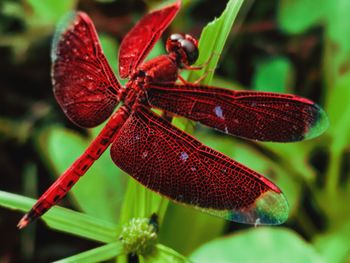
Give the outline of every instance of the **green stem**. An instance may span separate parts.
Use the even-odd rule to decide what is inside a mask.
[[[327,172],[326,173],[326,191],[328,195],[332,198],[336,195],[337,188],[339,180],[340,172],[340,163],[343,150],[341,147],[338,147],[334,144],[333,143],[330,149],[330,158]]]

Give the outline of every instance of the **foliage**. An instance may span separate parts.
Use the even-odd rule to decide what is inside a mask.
[[[226,6],[215,3],[222,8],[213,15],[212,2],[204,1],[183,1],[183,8],[172,26],[172,31],[182,31],[186,28],[204,28],[200,40],[200,56],[198,64],[205,64],[203,71],[192,71],[188,77],[193,82],[206,73],[205,83],[237,89],[249,89],[299,94],[317,101],[325,108],[331,124],[326,133],[318,138],[300,143],[286,144],[249,142],[215,133],[181,119],[174,120],[176,125],[191,132],[205,144],[220,151],[270,178],[284,191],[291,207],[290,218],[283,228],[239,226],[172,203],[149,191],[128,177],[113,164],[108,153],[104,154],[74,188],[65,204],[74,209],[54,207],[42,219],[52,229],[65,232],[67,247],[63,245],[54,247],[56,258],[45,258],[43,262],[67,257],[61,262],[95,262],[118,257],[118,262],[129,261],[119,235],[124,227],[134,220],[148,220],[155,211],[158,215],[158,242],[151,253],[138,255],[140,262],[203,262],[207,259],[218,262],[289,262],[347,262],[350,258],[350,246],[347,241],[350,234],[350,213],[347,206],[350,201],[350,142],[350,62],[349,23],[345,23],[349,4],[347,0],[322,0],[316,4],[310,0],[277,0],[262,4],[257,1],[238,33],[232,34],[232,25],[237,24],[237,14],[244,0],[230,0]],[[63,14],[79,6],[88,10],[98,22],[97,26],[104,51],[114,71],[118,68],[115,62],[120,39],[136,20],[135,14],[139,7],[112,1],[91,1],[79,0],[51,1],[27,0],[23,1],[1,1],[0,6],[0,54],[4,55],[0,67],[7,77],[0,80],[2,99],[0,110],[0,156],[3,172],[0,195],[0,205],[13,210],[27,211],[35,201],[24,196],[36,196],[50,184],[49,173],[52,180],[61,174],[87,146],[103,126],[86,131],[78,130],[70,125],[54,102],[49,80],[49,42],[56,23]],[[19,233],[15,228],[18,213],[14,217],[6,210],[1,210],[7,220],[0,219],[0,225],[11,241],[20,236],[22,240],[20,257],[25,261],[35,261],[46,256],[41,251],[46,242],[35,241],[41,240],[40,233],[32,227]],[[122,6],[123,11],[133,12],[126,18],[111,18],[112,11]],[[0,260],[10,253],[13,258],[13,248],[1,243]],[[75,244],[70,235],[77,236],[83,245],[70,250],[66,248]],[[162,43],[158,43],[150,56],[155,56],[164,52]],[[215,15],[220,16],[205,28],[200,19],[212,20]],[[276,10],[276,21],[271,22],[271,10]],[[13,191],[22,192],[22,196],[8,193]],[[84,243],[83,239],[93,240],[95,243]],[[24,189],[12,186],[22,184]],[[111,21],[122,21],[112,25]],[[213,74],[216,67],[218,75]]]

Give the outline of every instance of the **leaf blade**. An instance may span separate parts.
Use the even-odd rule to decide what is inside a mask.
[[[67,233],[101,242],[113,242],[118,238],[119,228],[118,226],[109,222],[81,213],[60,207],[54,207],[42,217],[42,218],[49,227]],[[0,190],[0,205],[7,208],[23,211],[27,211],[35,204],[35,200],[30,198],[6,192]]]

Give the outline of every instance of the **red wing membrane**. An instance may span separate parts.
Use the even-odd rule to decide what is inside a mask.
[[[242,91],[234,91],[220,88],[201,86],[193,84],[179,85],[158,83],[149,85],[147,92],[150,105],[185,117],[229,134],[255,140],[264,141],[289,142],[312,138],[317,136],[324,131],[328,124],[327,116],[321,108],[310,100],[292,95],[264,92]]]
[[[52,77],[54,92],[56,98],[66,115],[75,123],[80,126],[87,127],[92,127],[98,125],[108,118],[113,111],[117,103],[116,92],[120,89],[120,85],[114,75],[102,51],[97,34],[92,22],[88,16],[81,12],[76,13],[71,13],[63,18],[54,36],[51,57],[52,55]]]
[[[149,52],[176,15],[182,2],[178,0],[173,4],[167,7],[150,13],[143,17],[129,32],[124,38],[121,44],[119,52],[119,72],[121,77],[124,78],[128,77],[134,70],[145,58]]]
[[[201,210],[233,221],[245,223],[278,224],[286,220],[288,212],[288,206],[282,193],[275,185],[261,175],[202,144],[191,136],[176,128],[141,105],[129,118],[117,136],[111,148],[111,155],[114,162],[122,169],[142,184],[151,189],[178,202],[192,205]]]

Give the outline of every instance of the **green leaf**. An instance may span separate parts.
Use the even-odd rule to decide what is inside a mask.
[[[279,5],[278,14],[278,18],[279,24],[282,28],[284,30],[289,33],[299,33],[303,32],[316,23],[319,22],[322,17],[327,10],[329,1],[327,0],[321,0],[317,1],[317,8],[315,8],[315,0],[281,0]]]
[[[316,237],[314,241],[315,246],[324,258],[326,262],[338,263],[349,262],[350,250],[349,242],[350,230],[350,224],[348,220],[345,224],[340,225],[336,226],[337,228],[332,231],[324,233]]]
[[[117,240],[120,231],[118,226],[102,220],[74,211],[56,206],[46,213],[42,218],[48,225],[50,227],[57,230],[65,232],[85,238],[95,240],[101,242],[111,242]],[[2,191],[0,191],[0,206],[27,212],[34,204],[36,200]]]
[[[181,253],[186,255],[202,244],[222,234],[228,221],[208,214],[195,209],[189,205],[187,206],[174,203],[170,203],[162,227],[159,238],[160,242],[172,248]]]
[[[47,0],[43,1],[39,0],[26,0],[27,4],[32,8],[32,17],[28,22],[35,24],[55,24],[60,18],[62,16],[69,11],[73,9],[76,4],[76,0],[62,0],[58,1],[54,0]]]
[[[193,253],[190,258],[195,262],[199,262],[204,263],[213,261],[223,263],[228,262],[242,262],[246,263],[253,262],[265,263],[276,262],[292,263],[299,262],[316,263],[324,262],[315,249],[294,232],[290,230],[282,228],[258,227],[260,228],[236,232],[234,235],[212,241],[202,246]]]
[[[330,125],[328,132],[331,136],[330,153],[331,155],[327,171],[326,178],[327,195],[336,201],[338,189],[341,173],[341,166],[343,151],[350,146],[350,110],[350,72],[345,75],[340,77],[335,86],[331,91],[330,96],[327,97],[328,101],[327,102],[326,109],[329,115]],[[325,208],[330,211],[334,210],[336,213],[335,205],[330,206]],[[325,196],[320,195],[322,200]],[[337,206],[340,203],[336,202]]]
[[[153,192],[142,185],[135,180],[131,178],[128,180],[128,184],[126,192],[123,203],[120,220],[119,223],[124,224],[133,218],[150,218],[154,212],[159,216],[159,225],[164,217],[165,212],[169,201],[160,195]]]
[[[115,257],[124,253],[123,250],[122,244],[118,241],[103,246],[86,251],[81,253],[61,260],[55,261],[57,263],[74,263],[97,262],[101,262]]]
[[[230,0],[221,16],[210,23],[203,29],[199,42],[199,57],[196,63],[197,65],[201,65],[205,63],[209,60],[208,64],[200,70],[191,72],[188,80],[193,82],[198,79],[202,75],[207,73],[207,75],[203,81],[200,82],[203,84],[209,84],[213,78],[214,72],[209,70],[215,69],[219,59],[219,57],[223,51],[224,45],[231,31],[233,24],[242,5],[245,0]]]
[[[343,148],[349,145],[350,133],[350,84],[350,73],[342,76],[337,82],[335,86],[332,90],[329,97],[327,99],[326,110],[328,114],[330,123],[331,124],[327,132],[327,133],[331,135],[333,142],[336,146],[336,148]]]
[[[124,192],[124,184],[121,176],[122,172],[115,166],[107,152],[100,157],[92,166],[88,171],[73,188],[71,192],[76,202],[82,210],[89,214],[112,222],[116,222],[119,215],[121,198]],[[86,138],[73,131],[55,126],[57,127],[51,127],[40,132],[38,138],[38,149],[48,165],[52,168],[56,177],[63,173],[85,150],[91,142],[91,138]]]
[[[262,61],[257,64],[256,71],[253,77],[253,89],[260,91],[266,91],[275,92],[286,93],[292,85],[293,74],[292,73],[292,67],[290,62],[287,58],[283,57],[277,57],[271,59]]]
[[[161,263],[165,262],[170,263],[190,263],[191,261],[174,250],[168,247],[161,244],[157,244],[155,248],[155,250],[151,255],[144,257],[144,262],[149,263]]]
[[[329,8],[324,18],[326,26],[325,38],[324,57],[324,68],[325,78],[329,91],[337,82],[338,78],[341,78],[343,74],[348,74],[350,71],[350,65],[349,61],[350,53],[350,40],[348,36],[350,33],[350,27],[349,23],[344,23],[348,18],[348,11],[350,7],[350,2],[346,0],[328,0],[329,4]]]
[[[309,157],[310,153],[312,149],[315,145],[320,144],[321,139],[317,138],[312,140],[299,142],[289,143],[260,142],[258,144],[262,147],[270,151],[274,154],[279,157],[279,162],[282,166],[287,168],[289,173],[297,175],[297,177],[307,181],[312,181],[315,177],[315,172],[312,167],[311,164],[306,161]]]
[[[118,63],[117,56],[119,48],[119,47],[115,39],[108,35],[104,34],[99,34],[99,36],[102,48],[105,55],[112,69],[115,74],[118,72]]]
[[[327,34],[330,40],[338,45],[336,48],[338,49],[338,52],[344,56],[348,56],[346,58],[347,60],[349,55],[350,49],[350,40],[348,36],[350,33],[350,23],[343,23],[348,19],[349,15],[350,3],[348,0],[327,0],[328,4],[328,9],[326,13],[327,19]]]
[[[315,2],[312,0],[282,0],[279,9],[278,18],[280,26],[287,32],[293,34],[302,33],[313,26],[322,25],[324,26],[325,34],[324,57],[323,62],[325,76],[324,78],[328,86],[328,89],[333,87],[339,77],[344,73],[349,72],[350,40],[348,36],[350,33],[350,23],[344,23],[348,18],[348,11],[350,7],[350,2],[347,0],[323,0],[317,1],[317,8],[315,8]]]

